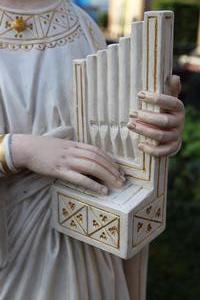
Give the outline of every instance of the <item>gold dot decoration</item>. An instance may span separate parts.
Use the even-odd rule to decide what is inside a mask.
[[[20,33],[24,31],[29,27],[26,22],[23,18],[24,17],[17,17],[19,18],[15,18],[17,19],[11,22],[11,28],[15,30],[18,33]]]
[[[76,206],[73,202],[69,202],[69,208],[70,206],[71,210],[73,210],[77,207]]]
[[[108,240],[107,239],[105,232],[102,232],[101,236],[100,234],[100,239],[104,240]]]
[[[73,219],[70,224],[71,227],[73,228],[77,228],[77,226],[75,222],[74,221]]]
[[[93,227],[96,228],[100,227],[100,226],[96,220],[93,220]]]
[[[149,215],[150,214],[152,210],[152,206],[148,207],[146,211],[147,215]]]
[[[158,217],[158,219],[161,215],[161,209],[159,208],[156,213],[156,217]]]
[[[152,227],[150,223],[149,225],[148,223],[147,230],[148,233],[152,231]]]
[[[137,228],[137,232],[140,232],[141,228],[142,230],[143,224],[144,223],[139,222]]]
[[[82,223],[83,223],[83,215],[82,214],[78,214],[76,217],[79,222]]]
[[[114,227],[109,228],[109,232],[114,236],[118,233],[118,228],[116,226],[112,226]]]
[[[107,216],[101,214],[100,216],[101,220],[103,223],[107,222],[108,218]]]
[[[69,213],[68,212],[64,207],[62,211],[63,215],[63,216],[67,217]]]

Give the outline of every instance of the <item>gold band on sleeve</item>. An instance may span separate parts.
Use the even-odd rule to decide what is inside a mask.
[[[0,164],[2,165],[2,169],[3,169],[5,175],[7,175],[11,173],[11,172],[7,164],[5,156],[5,149],[3,143],[4,139],[6,135],[4,134],[2,135],[1,133],[0,138]]]

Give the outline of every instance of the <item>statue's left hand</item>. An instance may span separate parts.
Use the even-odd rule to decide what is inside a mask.
[[[163,94],[159,95],[141,91],[138,95],[140,100],[151,104],[158,105],[161,109],[161,113],[152,112],[145,110],[139,110],[136,112],[130,112],[130,120],[128,124],[128,128],[132,131],[142,135],[148,138],[145,142],[139,144],[138,146],[140,150],[157,157],[167,156],[171,156],[177,153],[181,146],[182,140],[182,136],[184,125],[184,120],[185,116],[184,107],[183,103],[177,98],[179,94],[181,89],[180,78],[174,75],[170,78],[169,83],[169,87],[171,96]],[[151,139],[157,142],[151,141]]]

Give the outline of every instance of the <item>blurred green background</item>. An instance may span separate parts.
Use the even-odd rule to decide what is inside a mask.
[[[152,243],[150,250],[148,296],[148,300],[166,300],[170,298],[172,300],[196,300],[200,299],[200,286],[199,282],[200,274],[200,181],[200,112],[192,107],[187,107],[186,112],[186,122],[183,140],[183,147],[179,154],[170,161],[168,200],[168,205],[167,228],[164,234]]]
[[[168,207],[167,228],[164,234],[151,244],[149,270],[148,300],[166,300],[170,298],[172,300],[200,300],[200,286],[199,282],[200,276],[200,73],[196,71],[188,70],[186,66],[178,64],[179,57],[184,54],[192,56],[197,42],[198,26],[198,22],[200,7],[200,0],[154,0],[152,4],[152,9],[169,9],[175,11],[175,22],[174,73],[180,75],[182,82],[182,93],[180,97],[186,105],[186,118],[182,149],[178,155],[171,159],[170,164],[168,199]],[[196,58],[200,66],[200,56],[196,54]]]
[[[193,49],[196,45],[197,33],[197,26],[199,14],[198,8],[200,5],[200,0],[175,0],[177,1],[169,0],[154,0],[152,3],[152,9],[160,9],[173,10],[175,13],[175,50],[175,54],[183,54],[187,53]]]
[[[158,10],[165,9],[174,11],[175,15],[175,34],[174,57],[174,73],[181,77],[182,85],[182,92],[180,96],[186,107],[186,119],[182,149],[179,154],[170,160],[168,200],[168,207],[167,228],[164,234],[163,234],[151,244],[149,265],[148,288],[148,300],[168,300],[170,296],[171,300],[200,300],[200,192],[200,47],[197,52],[198,25],[200,14],[200,0],[151,0],[143,2],[145,3],[144,9]],[[102,3],[103,7],[94,5],[95,0],[91,0],[93,7],[91,8],[87,0],[86,8],[105,31],[109,23],[108,13],[106,9],[106,0],[98,0],[98,4]],[[181,59],[183,55],[190,59],[195,58],[195,63],[181,63]],[[109,36],[109,42],[114,41],[115,37]]]

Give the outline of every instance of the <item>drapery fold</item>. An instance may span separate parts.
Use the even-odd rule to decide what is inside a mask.
[[[51,226],[51,185],[55,179],[35,174],[29,171],[23,171],[0,181],[0,300],[34,300],[38,299],[47,300],[86,300],[90,299],[101,300],[126,300],[130,299],[123,262],[120,258],[58,233]],[[66,14],[68,23],[73,25],[77,18],[81,28],[77,34],[69,33],[67,42],[59,46],[47,47],[42,50],[34,49],[26,51],[21,49],[15,50],[5,48],[0,50],[0,88],[1,92],[0,107],[0,133],[17,133],[50,136],[69,139],[73,139],[73,130],[71,124],[73,109],[72,60],[84,58],[100,49],[104,49],[106,45],[103,36],[94,22],[80,9],[69,1],[61,0],[62,5],[66,2],[67,7]],[[57,18],[63,27],[63,7],[64,6],[55,8],[58,13]],[[41,17],[42,22],[48,22],[48,15]],[[41,23],[45,32],[46,23]],[[54,31],[55,23],[50,30]]]
[[[18,201],[24,201],[24,199],[32,196],[35,192],[35,190],[40,190],[38,189],[43,188],[51,182],[53,182],[53,179],[47,178],[33,173],[28,171],[24,171],[16,175],[11,176],[10,179],[1,179],[2,181],[0,187],[0,247],[0,270],[6,267],[8,260],[8,234],[7,223],[6,204],[9,201],[5,199],[7,194],[6,190],[12,187],[10,197],[15,200],[15,203],[18,203]],[[63,139],[72,140],[74,134],[72,126],[61,126],[50,131],[44,134],[44,136],[54,137]],[[30,186],[30,183],[32,188],[27,190],[26,193],[21,187],[20,183],[23,183],[23,186]]]
[[[6,267],[8,259],[8,237],[7,222],[6,217],[5,202],[4,200],[5,190],[2,194],[2,189],[0,189],[1,198],[0,199],[0,270]]]

